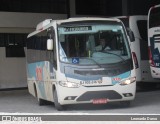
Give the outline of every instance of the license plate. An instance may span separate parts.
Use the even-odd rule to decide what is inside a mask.
[[[92,103],[95,104],[105,104],[109,101],[105,98],[103,99],[93,99]]]

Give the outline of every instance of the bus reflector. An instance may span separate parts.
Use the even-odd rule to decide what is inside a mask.
[[[135,67],[136,69],[139,68],[137,57],[135,52],[132,52],[133,59],[135,64]]]
[[[151,47],[148,47],[149,57],[149,62],[152,67],[156,67],[155,66],[152,55],[150,48]]]

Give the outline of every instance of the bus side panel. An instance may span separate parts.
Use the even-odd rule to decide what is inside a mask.
[[[141,81],[141,61],[140,46],[140,36],[139,31],[137,25],[137,18],[133,16],[132,18],[132,15],[129,19],[129,26],[133,32],[135,37],[135,41],[133,42],[131,42],[131,51],[134,52],[135,52],[138,62],[138,66],[139,64],[138,68],[135,69],[136,73],[136,79],[137,81]]]
[[[34,96],[36,95],[36,92],[37,90],[37,94],[38,98],[39,98],[51,101],[53,100],[52,85],[53,80],[54,82],[55,76],[55,72],[53,68],[53,66],[50,62],[46,61],[41,61],[43,62],[38,62],[30,64],[28,64],[28,88],[30,93]],[[34,84],[36,87],[36,91],[35,90]]]
[[[152,78],[149,66],[149,62],[147,61],[149,61],[147,55],[148,57],[148,50],[147,43],[148,45],[146,38],[147,40],[147,35],[145,35],[147,32],[147,25],[144,25],[147,23],[147,16],[139,15],[141,16],[130,16],[129,21],[129,25],[131,29],[134,33],[135,37],[135,41],[133,42],[131,42],[131,50],[136,54],[138,62],[139,67],[136,70],[135,68],[136,74],[136,78],[137,82],[157,82],[159,81]],[[146,28],[144,27],[146,26]]]

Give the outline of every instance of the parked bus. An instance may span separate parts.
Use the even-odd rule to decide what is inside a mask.
[[[148,44],[147,27],[147,15],[135,15],[133,16],[121,16],[116,18],[120,19],[123,22],[126,27],[126,28],[130,28],[133,32],[135,39],[134,41],[130,42],[131,48],[131,50],[133,53],[134,58],[136,62],[136,69],[135,67],[136,75],[136,80],[139,86],[141,86],[143,88],[147,81],[147,84],[151,83],[155,83],[159,82],[159,81],[153,78],[152,78],[150,70],[150,66],[148,60],[149,62],[148,51]]]
[[[129,40],[128,36],[124,27],[120,20],[116,19],[92,18],[72,18],[65,20],[54,20],[48,19],[38,24],[35,31],[28,35],[27,48],[27,69],[28,75],[27,79],[29,92],[38,99],[40,105],[44,104],[45,100],[54,102],[56,110],[63,110],[64,105],[71,104],[89,103],[98,104],[105,104],[108,102],[115,102],[120,101],[124,105],[129,105],[131,101],[135,98],[136,83],[135,72],[133,63],[132,56],[128,42]],[[99,39],[107,42],[111,49],[98,49],[100,44]]]
[[[39,13],[35,13],[5,12],[0,12],[0,90],[4,89],[17,88],[27,88],[27,84],[26,67],[26,59],[25,54],[26,42],[28,33],[34,31],[35,29],[35,24],[47,18],[51,17],[55,19],[63,19],[67,18],[67,14],[50,14],[44,13],[46,14]]]
[[[148,42],[149,56],[149,60],[151,72],[153,78],[158,78],[156,79],[160,78],[160,5],[156,5],[156,6],[150,8],[148,14]]]

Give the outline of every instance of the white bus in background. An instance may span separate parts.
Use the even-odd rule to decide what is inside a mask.
[[[131,53],[129,45],[129,39],[127,35],[126,31],[120,20],[116,19],[94,18],[73,18],[65,20],[53,20],[49,19],[42,22],[38,24],[35,31],[28,35],[27,46],[27,69],[28,75],[27,79],[29,92],[38,99],[40,105],[44,103],[45,100],[54,102],[56,109],[61,110],[63,109],[63,105],[72,104],[88,103],[99,104],[105,104],[108,102],[120,102],[124,105],[129,105],[135,96],[136,84],[135,72]],[[96,50],[97,46],[101,46],[100,45],[99,39],[103,39],[107,41],[111,49],[107,49]]]
[[[159,82],[159,81],[153,78],[152,78],[149,65],[148,49],[148,45],[147,26],[147,16],[145,15],[136,15],[132,16],[127,16],[115,17],[118,18],[123,22],[126,27],[131,29],[133,32],[135,38],[134,41],[130,42],[131,49],[133,53],[133,55],[135,62],[136,68],[135,66],[136,74],[136,81],[137,81],[139,86],[141,86],[145,88],[144,85],[144,84],[147,85],[150,83],[155,83]],[[148,82],[148,84],[145,83]]]
[[[26,13],[8,12],[0,12],[0,90],[2,90],[10,88],[18,88],[27,87],[26,67],[26,62],[25,51],[26,41],[28,33],[33,31],[35,26],[38,22],[43,20],[46,18],[63,19],[67,18],[67,14],[50,14],[30,13]]]
[[[148,16],[148,42],[149,56],[149,60],[151,72],[153,78],[155,78],[159,79],[160,77],[160,5],[155,5],[157,6],[154,6],[149,9]]]

